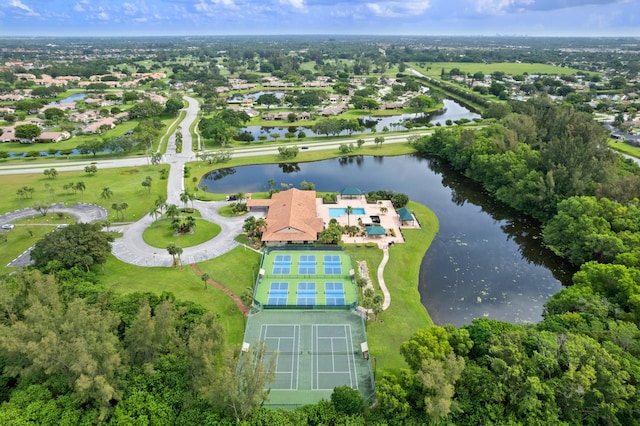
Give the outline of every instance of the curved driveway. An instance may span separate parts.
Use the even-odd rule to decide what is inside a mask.
[[[216,223],[221,226],[221,231],[216,237],[196,246],[184,248],[180,260],[182,264],[189,264],[204,261],[218,256],[225,253],[238,245],[234,238],[241,233],[245,217],[230,218],[221,216],[216,212],[227,203],[221,201],[211,202],[195,201],[194,206],[205,220]],[[113,228],[123,233],[122,238],[117,238],[112,245],[112,253],[119,259],[128,263],[140,266],[173,266],[173,259],[164,248],[153,247],[144,242],[142,235],[145,229],[156,220],[148,214],[135,223]],[[199,106],[196,100],[189,97],[184,97],[188,102],[185,118],[181,124],[183,139],[182,153],[176,153],[175,140],[175,135],[170,136],[164,160],[170,164],[170,169],[167,186],[167,203],[181,205],[180,194],[184,189],[183,171],[185,163],[193,159],[192,144],[192,138],[188,129],[198,117]]]

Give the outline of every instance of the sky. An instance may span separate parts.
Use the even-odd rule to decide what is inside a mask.
[[[640,37],[640,0],[351,0],[65,0],[0,0],[0,37],[15,36],[100,36],[219,35],[333,34],[338,35],[458,35],[579,36],[623,36]]]

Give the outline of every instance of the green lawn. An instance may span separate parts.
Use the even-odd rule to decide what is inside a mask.
[[[423,67],[416,63],[411,63],[410,66],[424,74],[436,78],[440,78],[443,67],[446,73],[454,68],[458,68],[461,72],[474,74],[472,73],[481,72],[485,74],[490,74],[497,71],[513,75],[520,75],[525,73],[532,74],[546,74],[569,75],[575,74],[582,70],[571,68],[567,68],[545,64],[537,63],[507,63],[503,62],[489,63],[448,62],[426,62]]]
[[[194,233],[188,233],[176,235],[170,227],[171,219],[164,218],[156,221],[143,232],[143,240],[148,244],[152,246],[164,249],[171,242],[175,243],[178,247],[184,248],[198,245],[215,237],[219,234],[221,229],[219,225],[202,219],[196,219],[196,224]]]
[[[609,139],[608,146],[613,149],[620,152],[630,155],[637,158],[640,158],[640,147],[636,147],[621,141],[613,139]]]
[[[135,266],[120,261],[111,255],[105,265],[103,281],[108,288],[112,288],[115,292],[124,294],[138,291],[159,294],[165,291],[173,293],[177,299],[191,301],[199,304],[218,315],[219,320],[227,335],[227,341],[230,345],[239,346],[242,341],[244,330],[244,319],[233,300],[222,291],[210,285],[205,289],[202,281],[188,265],[178,268],[157,267],[153,268]],[[221,275],[217,272],[226,270],[229,265],[236,263],[233,259],[237,257],[236,252],[243,249],[236,249],[231,252],[219,257],[200,264],[201,270],[208,272],[214,280],[222,282]],[[243,273],[248,269],[246,262],[239,265],[237,272]],[[226,279],[227,285],[230,280]]]
[[[0,230],[1,235],[6,235],[7,239],[6,244],[3,239],[0,245],[0,275],[8,274],[16,270],[16,268],[8,267],[7,264],[15,259],[22,253],[55,228],[56,227],[51,225],[43,226],[39,226],[17,225],[13,230]]]
[[[395,372],[407,366],[399,351],[400,345],[411,337],[418,329],[431,326],[433,323],[421,301],[418,289],[420,266],[424,255],[438,231],[438,220],[434,213],[426,207],[411,201],[407,207],[414,212],[422,225],[422,229],[403,229],[407,241],[403,244],[396,244],[390,248],[390,258],[385,269],[384,278],[391,295],[391,304],[388,310],[380,314],[378,323],[370,319],[367,324],[367,335],[372,357],[376,358],[377,368],[386,371]],[[354,261],[361,260],[368,260],[370,274],[375,274],[382,255],[380,250],[370,249],[348,245],[347,250],[353,257]],[[380,251],[379,259],[372,257],[370,251]]]
[[[169,165],[147,166],[111,169],[101,169],[98,163],[98,173],[93,176],[87,175],[84,171],[60,172],[55,180],[40,174],[6,175],[0,176],[0,198],[3,202],[0,207],[0,213],[8,212],[32,206],[37,202],[48,203],[64,203],[69,206],[79,202],[99,204],[109,211],[109,219],[113,222],[123,220],[116,218],[116,211],[112,209],[112,204],[128,203],[128,207],[124,216],[124,221],[136,221],[149,212],[158,196],[166,197],[166,181],[160,179],[160,170]],[[36,190],[31,198],[24,199],[16,194],[16,190],[24,186],[32,187]],[[80,182],[84,183],[86,188],[84,192],[63,189],[66,184]],[[147,176],[152,176],[152,185],[149,193],[141,184]],[[111,197],[107,199],[100,197],[104,187],[109,187],[112,192]]]

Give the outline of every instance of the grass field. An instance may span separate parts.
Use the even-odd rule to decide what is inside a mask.
[[[196,224],[194,232],[176,235],[174,231],[170,228],[171,220],[166,218],[156,221],[143,232],[143,240],[148,244],[154,247],[165,249],[170,242],[174,243],[178,246],[184,248],[198,245],[215,237],[219,234],[221,229],[219,225],[202,219],[196,219]]]
[[[610,139],[608,144],[610,148],[615,150],[632,156],[640,159],[640,147],[636,147],[619,140]]]
[[[443,68],[447,72],[454,68],[456,68],[465,73],[472,73],[481,72],[485,74],[490,74],[494,72],[502,72],[513,75],[530,74],[545,74],[572,75],[583,70],[571,68],[567,68],[538,63],[508,63],[504,62],[488,63],[447,62],[428,62],[423,65],[416,63],[411,63],[409,66],[424,74],[439,79]]]
[[[0,206],[0,213],[10,212],[19,209],[33,206],[36,202],[51,203],[64,203],[69,206],[79,202],[88,203],[94,203],[105,207],[109,213],[109,219],[113,222],[121,220],[116,218],[116,211],[111,208],[112,204],[126,202],[129,206],[125,213],[125,221],[135,221],[147,213],[153,206],[155,201],[158,196],[166,197],[166,182],[160,179],[160,170],[169,165],[145,166],[132,168],[100,169],[98,164],[98,172],[93,176],[87,175],[84,171],[60,172],[55,180],[40,174],[8,175],[0,176],[0,198],[3,202]],[[32,198],[23,198],[16,194],[17,190],[25,186],[33,187],[35,191]],[[86,188],[84,192],[63,189],[66,184],[75,183],[82,181]],[[141,184],[147,176],[152,176],[152,185],[149,193]],[[100,197],[104,187],[109,187],[113,194],[107,199]]]
[[[43,237],[56,228],[52,225],[40,226],[18,225],[13,230],[0,230],[0,235],[6,235],[7,241],[2,240],[0,244],[0,275],[8,274],[16,270],[16,268],[8,267],[7,264],[12,261]]]
[[[244,333],[244,318],[231,298],[222,291],[210,285],[205,290],[203,282],[188,265],[176,269],[163,267],[154,268],[140,267],[124,263],[110,256],[104,269],[103,281],[107,287],[123,294],[134,292],[150,292],[158,295],[165,291],[173,293],[178,299],[190,301],[197,303],[217,314],[220,322],[225,330],[228,344],[232,347],[239,347]],[[240,295],[246,286],[251,286],[251,265],[259,263],[259,254],[240,247],[217,258],[198,264],[201,270],[210,274],[212,279],[232,289],[236,294]]]
[[[372,357],[376,358],[377,368],[386,371],[395,372],[407,366],[399,351],[400,345],[411,337],[418,329],[431,326],[433,323],[421,301],[418,291],[419,271],[424,254],[438,231],[438,220],[434,213],[426,207],[411,201],[407,207],[413,211],[421,224],[421,229],[403,229],[406,240],[405,244],[396,244],[389,249],[390,259],[385,269],[384,278],[391,295],[391,304],[389,309],[380,314],[378,323],[372,320],[367,322],[367,334]],[[367,259],[370,275],[374,275],[382,257],[380,250],[347,245],[346,249],[355,261]],[[380,256],[372,255],[372,251],[380,252]]]

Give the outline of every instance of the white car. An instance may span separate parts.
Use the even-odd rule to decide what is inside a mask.
[[[14,224],[3,224],[1,228],[6,230],[10,230],[16,227],[15,226]]]

